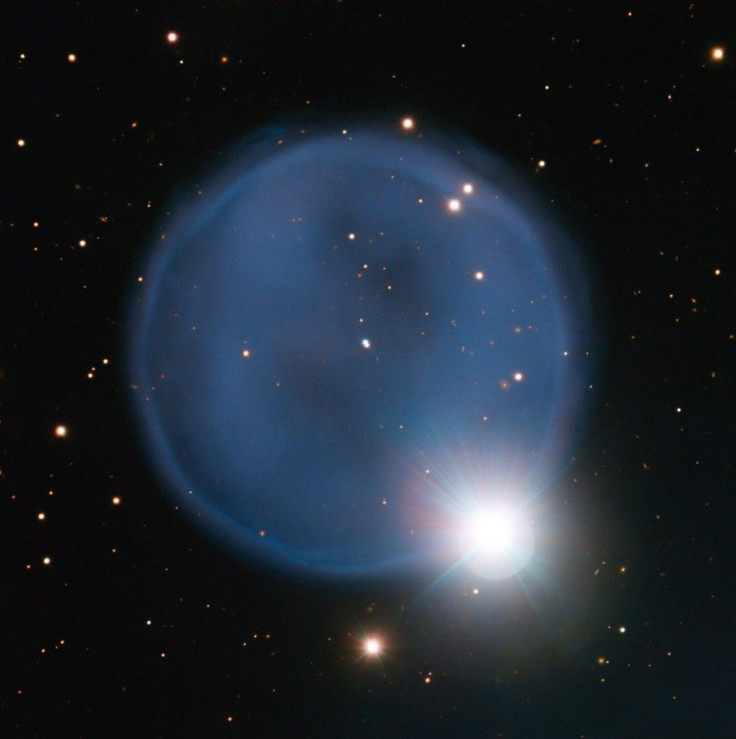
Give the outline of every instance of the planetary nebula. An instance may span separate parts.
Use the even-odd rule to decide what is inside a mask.
[[[267,130],[240,144],[231,161],[202,186],[193,202],[180,204],[153,248],[131,310],[129,370],[142,437],[168,491],[215,540],[240,555],[272,565],[327,575],[364,575],[445,566],[464,556],[455,527],[466,514],[500,503],[521,515],[565,461],[584,378],[580,369],[580,338],[585,310],[581,277],[568,243],[530,201],[516,179],[498,160],[466,140],[449,140],[438,133],[373,124],[350,130]]]

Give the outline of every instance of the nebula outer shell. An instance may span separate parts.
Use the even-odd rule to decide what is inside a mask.
[[[473,145],[451,146],[440,137],[416,136],[366,127],[353,132],[275,134],[269,131],[242,144],[229,166],[204,185],[193,203],[181,205],[153,250],[145,274],[145,287],[133,307],[130,368],[144,441],[170,492],[216,540],[247,557],[326,574],[366,574],[432,565],[445,549],[440,526],[426,524],[442,506],[429,480],[436,464],[484,469],[538,488],[564,452],[565,419],[579,390],[580,378],[571,370],[576,318],[569,300],[570,262],[565,244],[537,211],[521,204],[521,191],[504,167]]]

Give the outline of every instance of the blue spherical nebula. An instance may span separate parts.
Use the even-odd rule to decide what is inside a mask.
[[[466,140],[450,142],[438,134],[365,125],[353,131],[266,131],[245,141],[222,171],[201,187],[193,203],[181,204],[154,247],[132,310],[129,366],[142,433],[154,464],[173,495],[216,540],[246,557],[319,574],[358,575],[438,566],[456,557],[455,521],[505,497],[522,510],[552,478],[567,455],[583,379],[577,358],[584,306],[581,276],[568,243],[529,200],[503,164]]]

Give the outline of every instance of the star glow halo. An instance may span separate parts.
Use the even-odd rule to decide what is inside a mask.
[[[533,559],[536,551],[533,517],[538,511],[540,490],[529,476],[514,471],[515,465],[510,450],[492,465],[487,451],[476,449],[468,454],[465,465],[456,462],[456,455],[436,456],[422,469],[415,470],[404,498],[404,515],[414,536],[431,536],[434,542],[437,569],[448,574],[455,571],[472,574],[488,580],[501,580],[518,575]]]

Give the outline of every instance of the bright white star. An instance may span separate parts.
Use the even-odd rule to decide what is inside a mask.
[[[508,519],[505,515],[494,512],[488,512],[481,515],[475,522],[473,526],[473,537],[475,540],[475,547],[480,548],[487,551],[492,550],[502,550],[510,543],[512,536],[512,530]]]
[[[381,642],[376,638],[372,637],[365,640],[364,645],[364,650],[366,655],[371,656],[376,656],[380,654],[382,650],[382,646]]]
[[[490,507],[467,516],[460,526],[458,542],[464,561],[477,574],[488,579],[503,579],[516,574],[530,561],[534,548],[534,538],[530,522],[520,513],[500,507]]]

